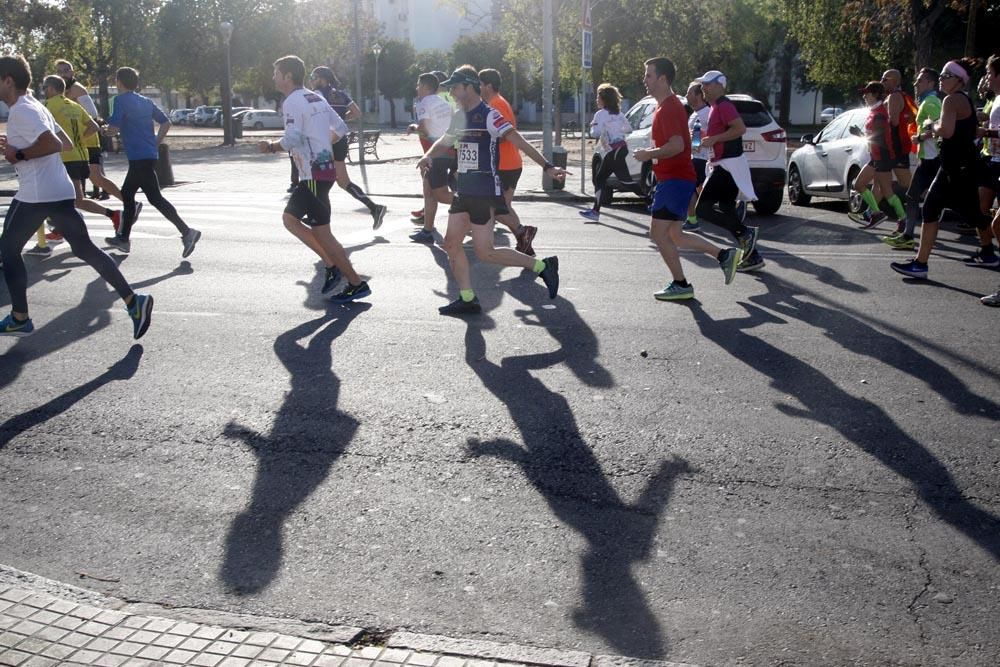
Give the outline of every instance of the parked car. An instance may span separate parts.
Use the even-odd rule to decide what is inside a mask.
[[[219,108],[214,114],[212,119],[209,124],[211,126],[221,128],[222,126],[223,109]],[[239,112],[250,110],[250,107],[233,107],[232,111],[234,122],[238,122],[236,119]]]
[[[783,199],[786,174],[786,133],[777,123],[764,104],[747,95],[733,94],[728,96],[739,112],[747,128],[744,138],[744,151],[750,167],[752,182],[758,198],[753,208],[762,215],[771,215],[779,209]],[[625,115],[633,130],[626,140],[629,152],[626,162],[632,177],[633,184],[622,184],[612,175],[602,195],[605,204],[610,203],[614,191],[626,191],[636,193],[650,201],[655,185],[651,162],[639,163],[630,155],[635,149],[649,147],[653,112],[657,104],[654,98],[647,96],[632,106]],[[598,158],[595,154],[594,161],[595,165]]]
[[[828,123],[841,114],[844,113],[844,109],[837,107],[827,107],[822,110],[820,114],[820,122],[824,124]]]
[[[854,181],[861,170],[869,161],[868,145],[863,130],[868,113],[866,108],[849,109],[833,120],[816,135],[806,134],[801,140],[803,145],[790,155],[788,170],[788,198],[793,205],[808,206],[813,196],[847,200],[851,212],[860,212],[867,208],[860,196],[853,188]],[[862,136],[857,136],[851,132],[852,126],[862,130]],[[915,167],[916,155],[910,153],[911,169]]]
[[[192,116],[189,116],[189,123],[197,126],[205,126],[209,125],[216,111],[222,107],[202,105],[196,108]]]
[[[284,117],[276,111],[268,110],[253,110],[245,113],[242,118],[242,124],[244,129],[252,129],[256,130],[269,129],[282,129],[284,126]]]
[[[181,108],[172,110],[168,115],[168,118],[172,124],[182,125],[186,124],[188,115],[194,111],[191,109]]]

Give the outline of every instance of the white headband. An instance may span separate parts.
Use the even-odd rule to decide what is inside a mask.
[[[949,73],[960,78],[963,82],[967,84],[970,78],[966,70],[956,61],[949,61],[945,66],[942,73]]]

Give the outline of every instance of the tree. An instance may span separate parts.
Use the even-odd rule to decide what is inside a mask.
[[[390,124],[394,129],[397,125],[396,114],[394,99],[400,98],[409,99],[413,97],[414,91],[414,80],[411,75],[410,69],[416,57],[414,49],[409,43],[391,39],[385,41],[382,45],[382,50],[379,57],[378,78],[378,93],[388,99],[390,104]],[[365,74],[372,73],[372,79],[368,83],[369,88],[374,88],[375,55],[369,51],[365,57]]]

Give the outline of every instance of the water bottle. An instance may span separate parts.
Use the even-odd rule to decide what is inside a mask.
[[[693,152],[700,150],[702,129],[700,119],[696,117],[693,127],[691,144]]]

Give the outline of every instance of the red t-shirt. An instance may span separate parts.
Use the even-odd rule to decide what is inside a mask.
[[[725,132],[734,120],[740,118],[740,114],[730,100],[722,96],[712,105],[709,117],[707,136],[716,136]],[[713,160],[720,160],[733,154],[742,154],[742,137],[723,143],[717,143],[712,146]],[[732,146],[728,146],[730,155],[726,155],[727,144],[736,144]]]
[[[688,117],[683,105],[675,94],[662,101],[654,111],[651,132],[653,143],[657,148],[667,144],[671,137],[676,135],[682,138],[685,148],[673,157],[656,159],[652,167],[654,173],[658,181],[673,179],[687,180],[693,182],[697,180],[692,162],[690,137],[688,125]]]

